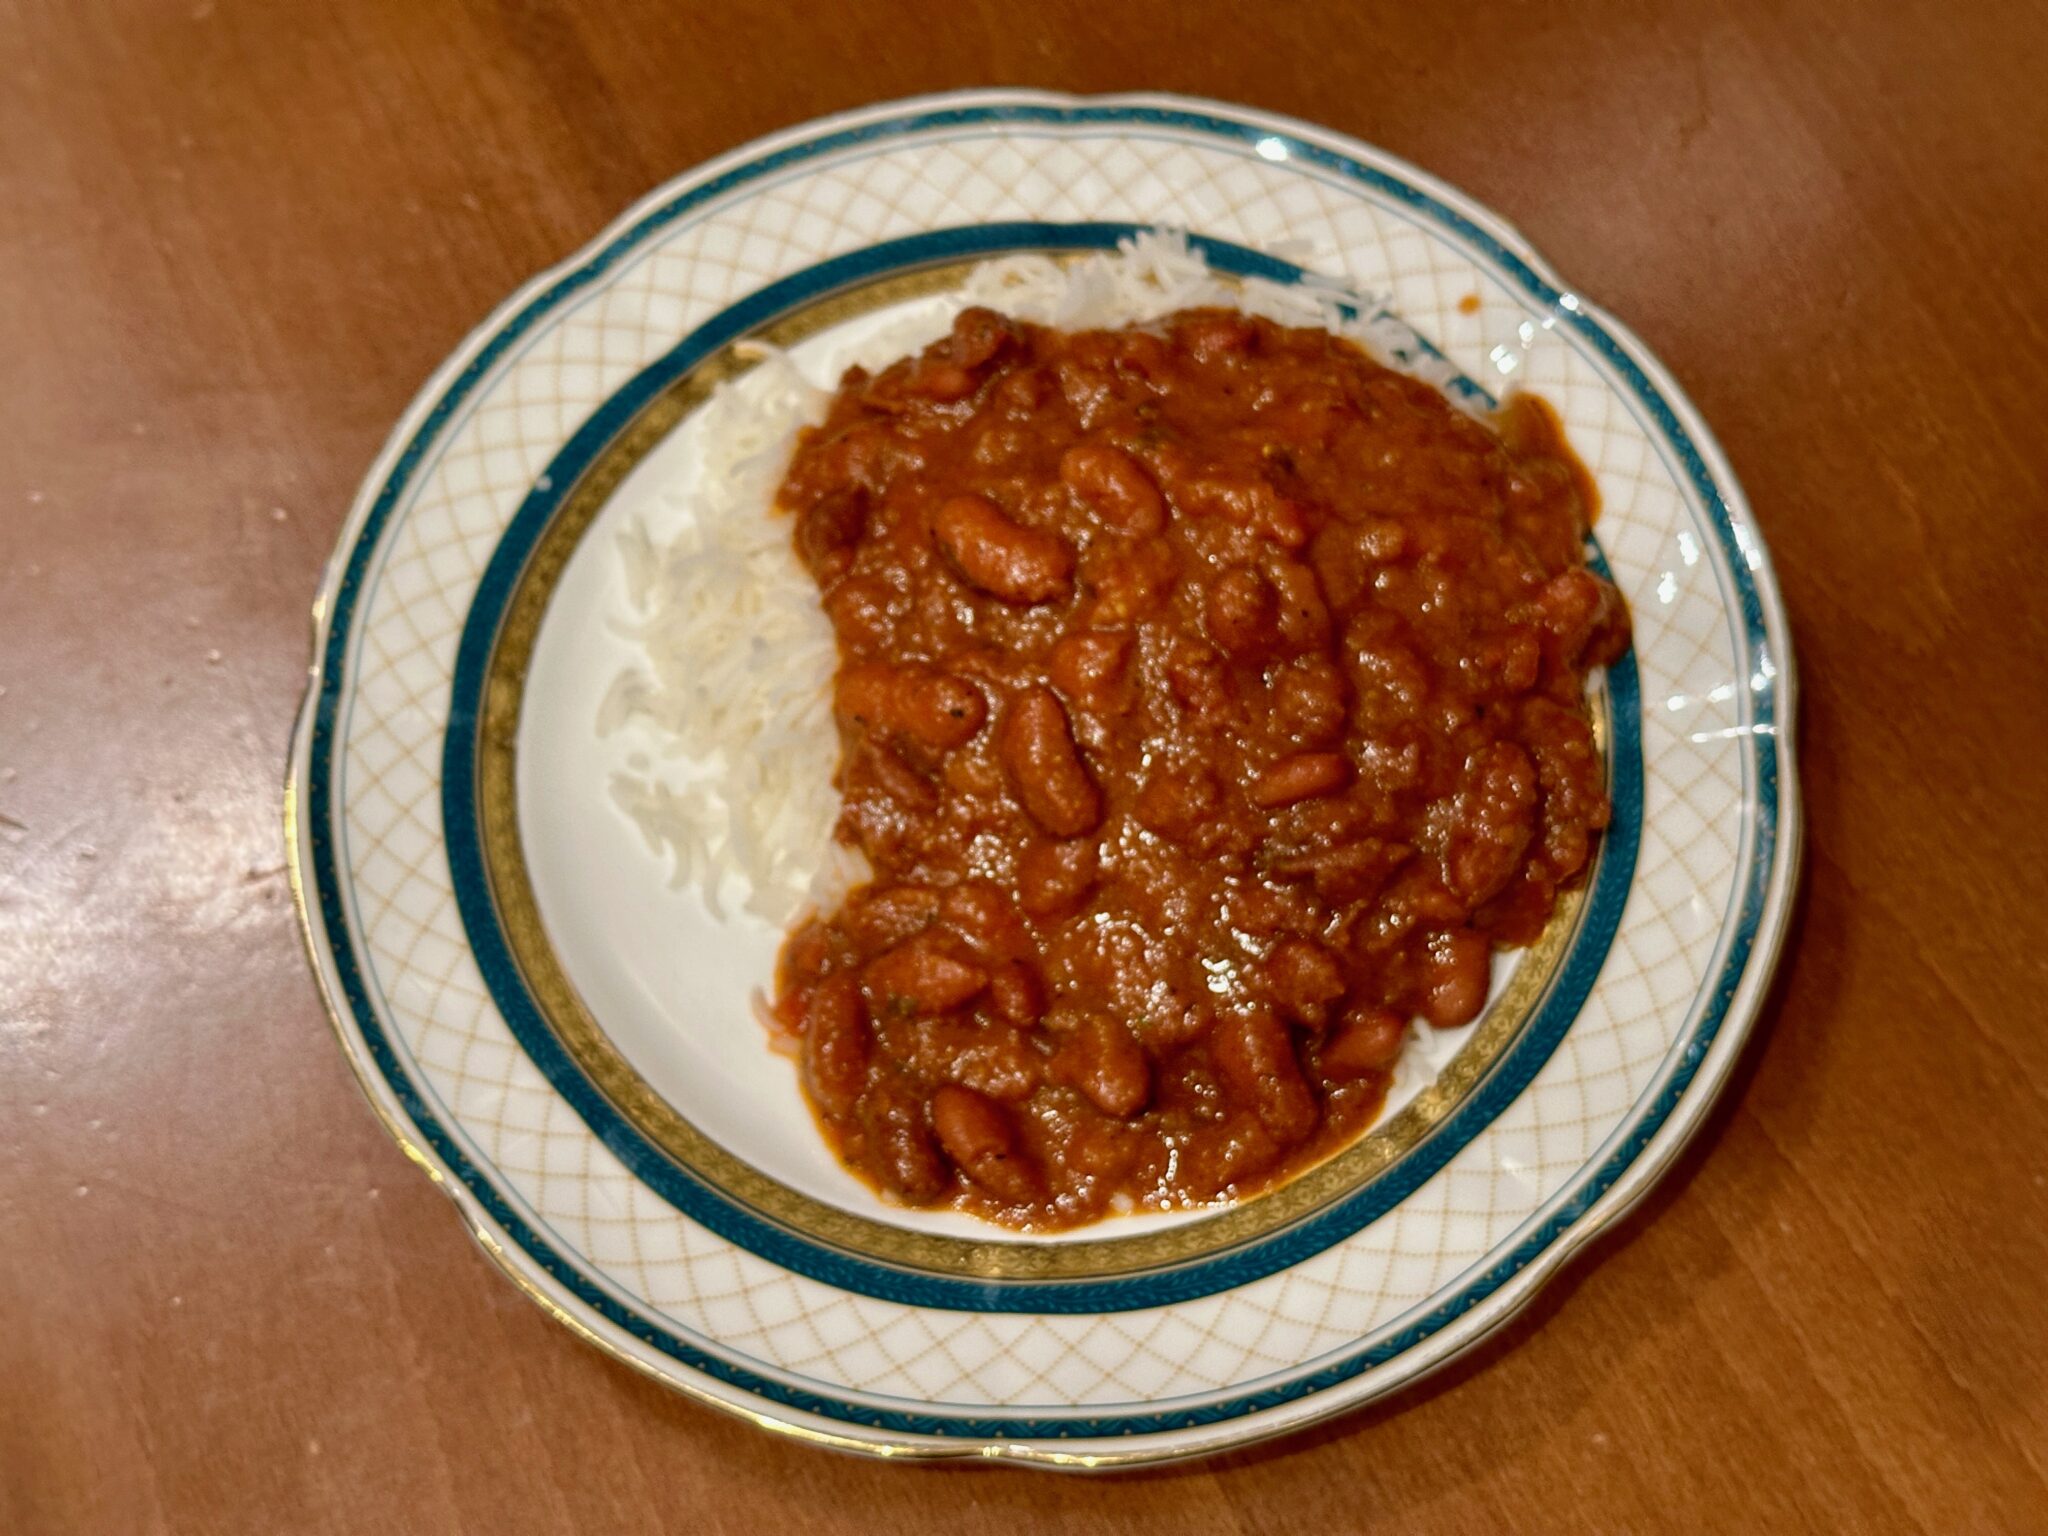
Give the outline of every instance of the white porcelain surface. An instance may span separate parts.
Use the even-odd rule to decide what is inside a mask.
[[[366,485],[322,602],[324,660],[294,754],[295,850],[315,955],[346,1048],[383,1116],[432,1168],[504,1267],[610,1349],[690,1392],[797,1434],[855,1448],[1089,1464],[1190,1454],[1283,1431],[1414,1379],[1479,1337],[1660,1172],[1701,1116],[1740,1044],[1779,944],[1797,856],[1796,782],[1778,722],[1792,719],[1789,652],[1766,560],[1711,435],[1641,345],[1584,301],[1538,302],[1534,290],[1559,286],[1510,228],[1417,171],[1320,130],[1231,108],[1156,98],[1083,102],[986,93],[877,108],[752,145],[655,193],[577,259],[508,302],[425,389]],[[978,1312],[903,1304],[796,1274],[698,1225],[633,1177],[519,1049],[478,972],[451,891],[438,788],[455,651],[479,576],[506,524],[562,444],[618,387],[711,315],[772,279],[906,233],[1002,220],[1159,222],[1271,250],[1375,292],[1480,383],[1524,383],[1551,398],[1603,491],[1600,541],[1635,615],[1645,782],[1641,849],[1614,945],[1561,1046],[1487,1128],[1381,1218],[1282,1271],[1219,1292],[1113,1313]],[[693,930],[630,826],[592,805],[573,844],[525,818],[544,915],[580,991],[633,1062],[709,1131],[784,1177],[852,1207],[870,1198],[823,1155],[788,1082],[743,1011],[730,1024],[741,1049],[672,1031],[677,1006],[728,1014],[773,957],[772,932],[711,943]],[[613,641],[594,627],[543,638],[527,716],[588,720]],[[582,730],[521,742],[523,778],[581,794],[599,750]],[[573,565],[557,601],[596,613],[612,601],[600,530]]]

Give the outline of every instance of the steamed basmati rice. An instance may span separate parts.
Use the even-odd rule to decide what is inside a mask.
[[[635,770],[631,759],[612,776],[611,791],[654,850],[673,859],[672,883],[694,886],[718,917],[735,893],[745,911],[783,925],[860,877],[859,856],[832,840],[838,804],[831,782],[838,750],[828,697],[837,651],[813,582],[794,556],[789,525],[770,510],[798,428],[821,417],[828,397],[780,354],[769,354],[741,381],[724,386],[705,404],[700,429],[704,452],[685,517],[672,541],[657,547],[642,524],[629,525],[618,541],[642,660],[616,677],[600,707],[597,730],[607,737],[633,722],[642,726],[633,739],[656,741],[663,763]]]

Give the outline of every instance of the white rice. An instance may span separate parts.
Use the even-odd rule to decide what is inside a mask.
[[[631,752],[614,774],[610,790],[656,854],[671,858],[673,884],[694,887],[720,918],[734,898],[745,912],[785,927],[811,907],[825,908],[868,873],[864,859],[831,838],[840,803],[831,783],[839,746],[829,705],[836,644],[813,582],[794,554],[790,521],[773,513],[772,501],[800,427],[821,420],[840,371],[852,361],[876,369],[942,335],[959,309],[978,303],[1016,318],[1071,329],[1144,324],[1189,306],[1233,307],[1289,325],[1328,327],[1385,356],[1408,338],[1372,304],[1330,283],[1282,284],[1220,277],[1177,234],[1143,233],[1108,252],[1064,262],[1038,256],[1005,257],[974,269],[958,294],[833,356],[830,377],[808,377],[791,357],[761,346],[756,368],[721,387],[703,407],[701,471],[668,493],[680,532],[658,545],[643,526],[628,527],[619,542],[641,660],[614,680],[600,707],[596,729],[607,737],[633,723],[632,741],[653,744],[659,761]]]
[[[766,355],[737,388],[725,385],[703,406],[701,463],[673,540],[658,546],[641,524],[630,525],[618,540],[641,661],[617,676],[600,705],[596,729],[606,737],[634,722],[633,743],[654,745],[658,760],[633,752],[612,776],[611,792],[656,853],[672,858],[672,883],[695,887],[718,917],[735,893],[745,910],[780,925],[861,874],[830,835],[839,807],[830,782],[838,751],[828,695],[837,652],[814,585],[793,554],[790,525],[770,511],[798,427],[821,416],[828,397],[781,355]]]

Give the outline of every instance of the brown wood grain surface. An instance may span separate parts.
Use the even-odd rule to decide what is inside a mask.
[[[959,0],[587,5],[550,0],[0,0],[0,1532],[887,1531],[2048,1531],[2048,459],[2036,395],[2048,344],[2048,18],[2036,0],[1462,6]],[[668,175],[766,130],[871,100],[983,82],[1213,94],[1318,120],[1404,155],[1497,208],[1666,360],[1722,437],[1776,555],[1801,657],[1809,873],[1782,975],[1726,1102],[1659,1193],[1503,1335],[1419,1391],[1269,1448],[1186,1469],[1088,1482],[1014,1470],[880,1466],[796,1448],[673,1396],[580,1344],[504,1284],[368,1114],[323,1021],[290,910],[277,808],[287,740],[308,657],[308,603],[356,483],[419,382],[501,296]]]

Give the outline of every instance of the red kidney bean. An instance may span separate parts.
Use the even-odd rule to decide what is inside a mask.
[[[1310,880],[1317,894],[1327,901],[1340,904],[1363,902],[1377,893],[1414,851],[1409,845],[1368,837],[1321,845],[1272,861],[1268,867],[1273,874]]]
[[[1251,1107],[1268,1133],[1284,1145],[1299,1142],[1312,1132],[1319,1117],[1319,1106],[1303,1075],[1285,1024],[1271,1008],[1257,1004],[1220,1017],[1211,1035],[1211,1051],[1218,1070],[1234,1099]]]
[[[1429,939],[1423,970],[1422,1014],[1431,1024],[1443,1029],[1461,1026],[1476,1018],[1485,1004],[1490,982],[1491,942],[1485,934],[1469,927],[1438,932]]]
[[[1151,1067],[1142,1047],[1122,1022],[1106,1015],[1092,1015],[1062,1044],[1055,1061],[1059,1073],[1103,1113],[1119,1118],[1134,1115],[1144,1108],[1151,1095]]]
[[[1526,750],[1511,741],[1494,741],[1482,747],[1467,761],[1443,856],[1445,886],[1469,908],[1476,908],[1504,889],[1518,871],[1535,828],[1539,796],[1538,773]]]
[[[1330,950],[1313,940],[1292,935],[1278,940],[1262,967],[1266,994],[1279,1009],[1298,1022],[1319,1030],[1326,1025],[1331,1005],[1343,997],[1348,985],[1340,962]]]
[[[1175,341],[1188,349],[1196,359],[1206,364],[1244,355],[1253,349],[1257,334],[1243,314],[1227,310],[1203,310],[1189,313],[1175,324],[1173,333]]]
[[[1124,677],[1131,644],[1129,633],[1081,630],[1064,636],[1054,645],[1047,662],[1048,675],[1053,686],[1070,701],[1088,707],[1101,707],[1112,695]]]
[[[1018,865],[1018,902],[1028,914],[1043,921],[1055,921],[1071,914],[1087,897],[1097,880],[1098,854],[1093,842],[1034,842],[1021,853]]]
[[[1133,814],[1142,826],[1182,845],[1194,844],[1205,830],[1213,826],[1223,802],[1222,788],[1213,770],[1199,763],[1179,766],[1159,765],[1145,779],[1133,806]]]
[[[1035,972],[1022,961],[1010,961],[996,968],[991,976],[988,990],[990,1003],[1001,1017],[1021,1027],[1034,1026],[1043,1014],[1045,1004],[1043,988]]]
[[[1557,668],[1603,665],[1626,647],[1627,626],[1621,600],[1614,587],[1589,570],[1574,567],[1551,578],[1534,599],[1543,626],[1552,640],[1552,662]],[[1617,649],[1613,638],[1617,633],[1622,639]]]
[[[1297,753],[1281,759],[1262,772],[1249,788],[1249,799],[1262,808],[1277,808],[1333,793],[1345,787],[1351,779],[1351,764],[1342,754],[1327,752]]]
[[[851,551],[866,529],[869,504],[868,493],[860,486],[852,485],[829,490],[796,515],[796,547],[800,558],[812,573],[825,580],[841,575],[851,560]]]
[[[1028,688],[1010,703],[998,727],[998,752],[1024,810],[1046,831],[1058,837],[1072,838],[1093,830],[1102,818],[1101,796],[1078,753],[1063,705],[1051,690],[1041,685]]]
[[[1276,649],[1282,638],[1278,596],[1268,578],[1254,567],[1238,566],[1225,571],[1207,586],[1204,603],[1204,626],[1211,640],[1226,653],[1238,658],[1255,658]]]
[[[908,1011],[917,1014],[939,1013],[962,1005],[981,992],[988,982],[988,972],[951,954],[938,945],[916,938],[878,956],[865,967],[863,980],[871,1008],[883,1015]]]
[[[889,1031],[889,1044],[917,1078],[927,1082],[952,1081],[1005,1103],[1026,1101],[1043,1082],[1045,1062],[1025,1031],[991,1019],[978,1010],[921,1018]]]
[[[1300,656],[1277,670],[1272,680],[1272,720],[1276,729],[1296,744],[1308,747],[1324,745],[1340,737],[1346,722],[1350,691],[1343,673],[1327,656]]]
[[[1309,565],[1291,559],[1273,562],[1268,571],[1268,579],[1276,595],[1277,619],[1286,647],[1295,653],[1328,651],[1332,636],[1332,620],[1317,574]]]
[[[840,922],[847,935],[864,948],[871,951],[894,947],[930,926],[938,915],[940,900],[938,892],[924,885],[872,885],[853,895],[841,911]]]
[[[1036,1198],[1042,1187],[1037,1171],[1021,1148],[1011,1117],[999,1104],[982,1094],[954,1083],[941,1086],[931,1098],[931,1121],[939,1142],[949,1158],[969,1177],[1002,1198],[1020,1203]]]
[[[1059,467],[1061,480],[1073,490],[1105,524],[1123,533],[1150,536],[1165,526],[1166,502],[1149,474],[1135,458],[1117,447],[1101,443],[1083,443],[1070,448],[1062,455]]]
[[[1221,715],[1229,709],[1235,697],[1226,661],[1215,648],[1193,637],[1182,637],[1174,646],[1167,661],[1167,679],[1174,698],[1182,707],[1199,717]]]
[[[926,1118],[926,1104],[908,1085],[893,1083],[870,1089],[861,1099],[857,1119],[866,1141],[863,1164],[889,1194],[908,1204],[925,1205],[940,1196],[950,1181]]]
[[[867,662],[844,668],[835,687],[835,710],[843,718],[888,734],[903,736],[925,748],[940,751],[954,749],[974,737],[987,717],[987,706],[981,691],[967,680],[927,664]]]
[[[1393,1067],[1408,1032],[1406,1022],[1397,1013],[1382,1007],[1367,1006],[1351,1009],[1323,1043],[1317,1055],[1318,1067],[1328,1078],[1352,1078]]]
[[[805,1082],[820,1110],[830,1118],[844,1117],[852,1108],[866,1085],[872,1035],[858,984],[850,974],[842,972],[826,978],[811,994],[803,1035],[802,1065]]]
[[[976,953],[989,958],[1005,956],[1022,948],[1029,942],[1009,895],[994,883],[972,879],[947,890],[940,902],[939,920],[960,936]]]
[[[1073,555],[1059,536],[1018,524],[987,498],[971,495],[954,497],[941,505],[932,524],[940,550],[963,578],[972,585],[1010,604],[1030,605],[1065,596],[1071,589]]]
[[[980,370],[1013,348],[1018,338],[1016,323],[1005,316],[984,306],[971,306],[957,314],[944,346],[952,361],[966,368]]]

